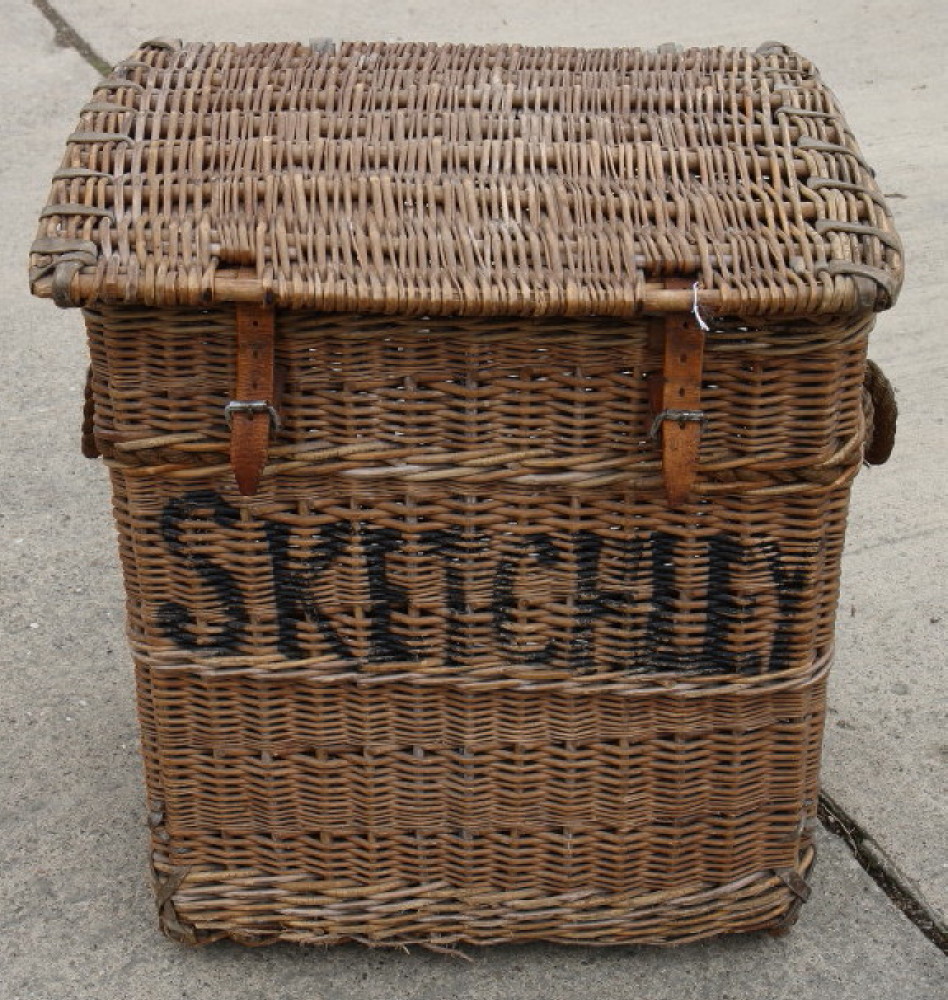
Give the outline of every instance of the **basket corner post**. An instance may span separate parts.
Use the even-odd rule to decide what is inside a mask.
[[[812,886],[810,880],[816,861],[817,852],[815,845],[810,844],[801,858],[797,867],[776,871],[775,875],[786,886],[787,905],[782,915],[765,929],[771,937],[778,938],[786,936],[797,923],[803,906],[812,896]]]

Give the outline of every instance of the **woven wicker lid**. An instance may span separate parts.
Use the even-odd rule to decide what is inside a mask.
[[[166,306],[237,300],[333,311],[489,315],[621,315],[680,308],[688,290],[668,290],[668,277],[693,279],[707,308],[732,315],[797,315],[864,312],[889,307],[901,285],[901,251],[888,210],[830,91],[808,60],[775,43],[754,51],[725,49],[597,50],[419,44],[186,44],[157,40],[144,44],[97,86],[66,146],[31,254],[31,289],[66,306],[105,302]]]

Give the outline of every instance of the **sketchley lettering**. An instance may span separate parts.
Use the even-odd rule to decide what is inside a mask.
[[[154,611],[164,636],[183,651],[205,655],[246,655],[266,646],[288,660],[312,658],[349,670],[376,664],[436,663],[460,669],[508,664],[559,673],[728,672],[760,673],[792,666],[799,642],[792,627],[812,571],[809,560],[788,560],[768,538],[741,541],[721,531],[697,540],[658,530],[643,532],[535,531],[407,526],[403,532],[365,519],[306,519],[283,515],[250,520],[215,493],[199,489],[169,502],[161,515],[161,536],[178,578],[201,595],[189,604],[166,599]],[[260,548],[261,578],[238,579],[222,554],[237,541]]]

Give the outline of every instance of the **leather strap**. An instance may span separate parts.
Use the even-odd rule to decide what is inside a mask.
[[[705,340],[705,334],[693,313],[671,313],[663,318],[663,376],[661,383],[659,410],[653,428],[655,433],[661,433],[663,474],[668,504],[672,507],[683,505],[689,499],[695,482],[704,414],[700,410]],[[669,283],[669,287],[686,287],[689,282],[676,279]]]
[[[274,365],[275,315],[272,307],[256,304],[240,304],[236,305],[236,366],[234,399],[227,409],[231,425],[230,460],[239,491],[243,495],[255,494],[266,462],[271,423],[275,416],[274,403]]]

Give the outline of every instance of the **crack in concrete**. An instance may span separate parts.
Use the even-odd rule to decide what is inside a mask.
[[[111,71],[112,65],[98,53],[89,42],[85,40],[71,24],[46,0],[32,0],[33,5],[55,29],[54,42],[58,46],[75,50],[87,63],[103,75],[107,75]]]
[[[917,928],[944,953],[948,955],[948,930],[933,910],[917,893],[902,874],[871,837],[845,809],[827,793],[822,792],[819,799],[818,812],[819,819],[827,830],[844,841],[859,864],[888,897]]]

